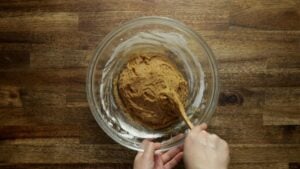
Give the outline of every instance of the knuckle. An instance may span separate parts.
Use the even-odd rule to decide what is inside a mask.
[[[209,138],[210,134],[207,132],[203,130],[203,131],[200,132],[200,136],[204,138]]]
[[[223,144],[224,149],[229,150],[229,146],[227,142],[225,140],[221,139],[221,143]]]
[[[209,134],[204,130],[203,129],[200,133],[200,134],[205,135]]]
[[[148,142],[148,146],[153,146],[153,142]]]
[[[198,125],[194,127],[194,131],[195,130],[201,129],[201,125]]]
[[[225,142],[225,145],[224,145],[226,149],[229,149],[229,147],[228,143]]]
[[[211,136],[210,134],[211,138],[216,139],[218,139],[218,136],[215,134],[211,134]]]

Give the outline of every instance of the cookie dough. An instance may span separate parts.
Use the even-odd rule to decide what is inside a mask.
[[[121,106],[126,115],[127,115],[133,120],[141,124],[146,127],[150,127],[154,129],[159,129],[167,127],[175,121],[178,120],[180,115],[178,105],[184,105],[188,94],[188,87],[186,79],[184,77],[174,64],[163,55],[155,54],[144,54],[140,55],[132,56],[126,65],[121,71],[115,82],[115,90],[114,94],[117,99],[117,104]]]

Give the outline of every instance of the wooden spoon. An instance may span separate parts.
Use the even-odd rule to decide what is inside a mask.
[[[193,124],[187,116],[186,113],[185,109],[177,94],[170,93],[168,92],[169,93],[164,93],[164,95],[168,97],[168,98],[176,108],[179,111],[180,115],[184,121],[188,126],[191,130],[194,126]]]
[[[189,126],[189,127],[191,130],[194,126],[188,117],[187,118],[186,112],[184,108],[182,103],[180,101],[178,107],[180,114],[180,115],[188,126]]]

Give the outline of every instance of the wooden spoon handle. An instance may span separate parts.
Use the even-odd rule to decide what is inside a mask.
[[[191,129],[195,126],[193,124],[187,116],[184,108],[182,104],[183,103],[179,103],[178,107],[180,112],[181,117],[182,117],[185,122],[189,127]]]
[[[183,119],[186,124],[187,124],[190,129],[192,129],[194,126],[187,116],[185,110],[183,103],[181,102],[177,94],[178,93],[164,92],[162,93],[160,93],[169,99],[170,103],[174,105],[177,110],[179,111],[180,115]]]
[[[172,100],[173,103],[176,107],[179,112],[181,117],[182,117],[184,121],[188,126],[191,130],[194,126],[193,124],[190,120],[187,115],[183,104],[180,100],[177,94],[174,94],[168,97],[170,98],[168,99]]]

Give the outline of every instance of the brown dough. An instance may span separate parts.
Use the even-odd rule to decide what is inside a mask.
[[[150,127],[154,129],[160,129],[168,126],[178,119],[180,115],[177,104],[184,105],[188,94],[188,86],[186,80],[176,66],[172,64],[172,62],[165,57],[157,54],[145,54],[143,55],[133,56],[129,61],[125,67],[124,67],[115,83],[115,95],[118,105],[120,105],[125,113],[130,116],[130,118],[146,127]],[[174,104],[174,102],[182,102],[180,103]]]

